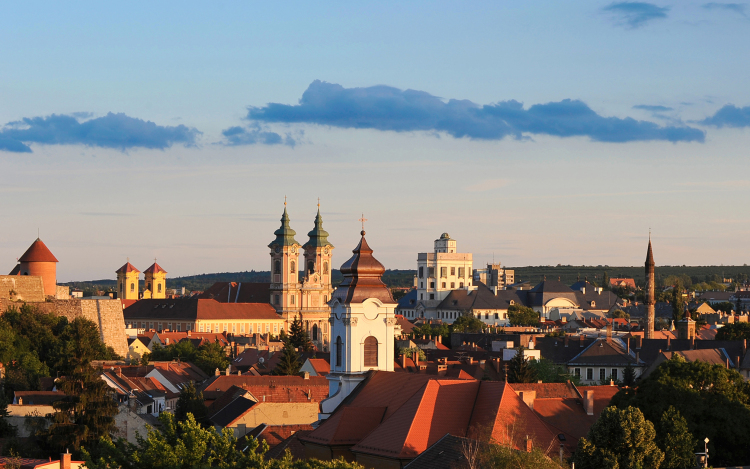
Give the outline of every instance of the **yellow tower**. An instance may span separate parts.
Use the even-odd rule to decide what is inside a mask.
[[[139,276],[140,272],[127,261],[126,264],[116,271],[118,284],[118,296],[120,299],[131,300],[139,300]]]
[[[167,272],[163,269],[155,262],[149,268],[144,271],[145,279],[145,289],[150,292],[150,298],[157,299],[166,299],[166,276]],[[144,290],[144,297],[146,296],[146,292]]]

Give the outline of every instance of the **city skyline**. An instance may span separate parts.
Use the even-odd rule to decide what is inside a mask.
[[[38,234],[59,259],[59,281],[110,279],[127,258],[141,270],[156,257],[171,277],[204,273],[270,269],[268,246],[278,226],[285,196],[299,242],[312,227],[319,196],[324,224],[337,250],[332,261],[335,269],[347,260],[358,239],[362,212],[368,220],[368,240],[387,269],[415,269],[417,252],[426,252],[443,231],[458,241],[458,251],[474,253],[475,268],[494,259],[506,265],[641,265],[650,227],[659,265],[744,265],[749,255],[738,248],[750,232],[750,222],[739,211],[750,184],[743,176],[750,168],[744,149],[750,147],[750,93],[745,82],[749,66],[730,45],[748,42],[750,31],[745,5],[732,3],[590,2],[567,5],[554,2],[457,5],[425,2],[313,6],[300,2],[283,9],[269,5],[134,4],[126,7],[85,3],[71,5],[12,4],[0,22],[0,39],[15,46],[0,53],[5,66],[0,75],[0,192],[4,219],[13,221],[0,242],[0,268],[9,270]]]

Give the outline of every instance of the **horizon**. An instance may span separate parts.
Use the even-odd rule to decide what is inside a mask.
[[[174,277],[269,268],[268,246],[287,199],[291,225],[302,244],[313,224],[318,197],[325,226],[335,247],[333,265],[341,265],[358,242],[361,214],[375,257],[389,269],[414,269],[417,253],[432,251],[432,241],[445,231],[458,241],[458,252],[473,253],[475,267],[494,260],[508,266],[563,265],[640,265],[652,232],[656,265],[747,265],[750,253],[741,247],[750,233],[750,222],[741,210],[748,191],[750,132],[750,62],[739,60],[733,45],[750,41],[746,7],[730,3],[591,2],[480,2],[464,6],[443,2],[384,2],[314,6],[298,1],[282,9],[274,5],[177,3],[110,5],[88,2],[69,5],[11,4],[0,20],[0,39],[11,46],[2,52],[0,124],[0,212],[10,227],[0,241],[0,268],[9,271],[38,234],[58,259],[58,279],[110,278],[127,257],[141,270],[155,259]]]

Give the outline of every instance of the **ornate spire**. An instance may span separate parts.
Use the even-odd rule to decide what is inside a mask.
[[[365,238],[365,231],[361,230],[361,239],[356,248],[352,251],[354,255],[340,267],[344,279],[332,296],[346,303],[361,303],[371,297],[390,304],[395,303],[390,291],[381,278],[385,271],[384,266],[372,256],[373,251],[369,246]]]
[[[329,246],[333,246],[328,240],[329,233],[323,229],[323,223],[320,211],[320,205],[318,201],[318,209],[314,224],[313,230],[308,233],[309,240],[303,247],[303,249]]]
[[[653,266],[655,265],[653,257],[652,248],[650,237],[650,234],[649,237],[649,242],[648,246],[646,262],[646,266]]]
[[[290,220],[286,208],[286,197],[285,202],[284,211],[281,220],[281,227],[275,231],[276,239],[269,244],[269,247],[278,246],[290,246],[296,244],[300,244],[293,237],[297,234],[290,226],[289,222]]]

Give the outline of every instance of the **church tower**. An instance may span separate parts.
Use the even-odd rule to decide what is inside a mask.
[[[333,292],[331,280],[331,258],[334,247],[327,239],[329,234],[323,228],[319,203],[318,210],[315,220],[313,230],[308,233],[309,240],[302,247],[304,254],[304,276],[301,287],[302,303],[301,311],[303,322],[310,338],[319,350],[327,350],[329,343],[328,323],[329,311],[328,303]]]
[[[650,339],[654,338],[655,310],[655,265],[653,257],[651,240],[649,235],[649,241],[646,261],[645,262],[646,286],[645,298],[646,308],[646,323],[645,338]]]
[[[275,231],[276,239],[269,244],[271,260],[271,274],[270,297],[271,303],[287,322],[291,322],[298,313],[300,306],[300,296],[298,274],[298,264],[300,244],[293,237],[297,234],[290,226],[285,202],[280,228]]]
[[[125,300],[139,300],[139,276],[140,272],[133,265],[126,261],[126,264],[116,271],[117,275],[118,293],[118,298]]]
[[[155,299],[166,299],[166,276],[167,272],[163,269],[155,262],[151,266],[144,271],[145,279],[145,290],[150,291],[150,298]],[[144,299],[146,295],[144,290]]]
[[[395,312],[396,302],[381,278],[385,271],[384,266],[372,256],[372,251],[365,238],[365,231],[362,230],[360,243],[353,251],[353,256],[340,267],[344,279],[333,294],[330,305],[331,343],[330,373],[326,376],[329,381],[329,398],[321,402],[321,418],[327,418],[342,400],[346,398],[359,383],[364,380],[370,370],[394,371],[394,327],[396,323]]]

